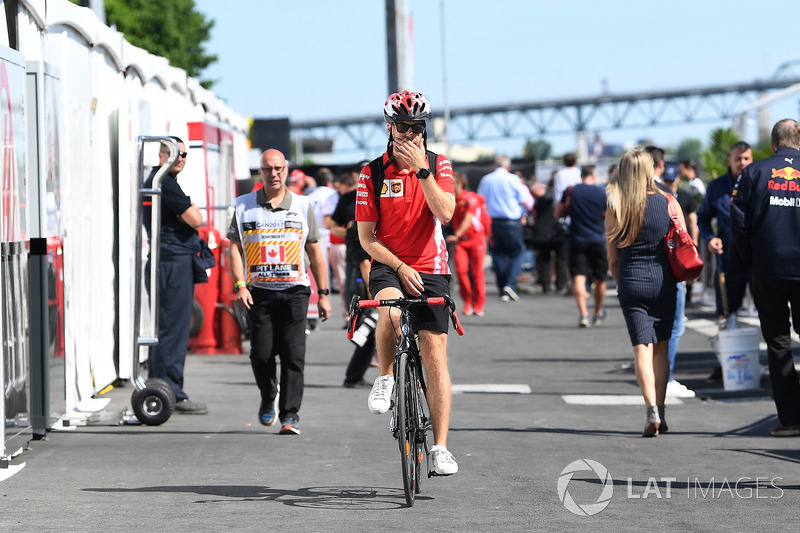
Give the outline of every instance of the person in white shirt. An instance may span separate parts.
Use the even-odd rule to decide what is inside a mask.
[[[555,205],[562,202],[564,193],[568,188],[581,183],[581,174],[576,165],[577,159],[575,153],[566,153],[563,158],[564,167],[558,171],[553,179],[553,191],[554,195],[553,200]]]
[[[305,193],[309,200],[313,209],[319,230],[320,236],[319,243],[325,264],[325,271],[326,277],[325,284],[326,288],[331,286],[330,273],[331,262],[329,257],[330,239],[330,231],[324,223],[324,219],[332,214],[337,204],[339,196],[338,192],[333,186],[333,174],[328,168],[322,168],[317,172],[315,181],[317,185],[309,192]]]
[[[678,174],[681,179],[685,179],[695,195],[701,198],[705,196],[706,190],[705,183],[696,175],[696,164],[690,160],[685,160],[678,163]]]

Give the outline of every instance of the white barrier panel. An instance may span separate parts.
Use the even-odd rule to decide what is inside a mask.
[[[88,9],[78,7],[64,0],[52,0],[47,3],[47,29],[44,34],[44,60],[59,66],[61,73],[61,115],[65,134],[61,162],[64,201],[65,251],[67,394],[68,410],[100,390],[117,377],[130,378],[132,354],[133,256],[135,233],[133,221],[138,203],[136,138],[140,135],[175,135],[188,139],[188,123],[218,118],[221,109],[229,122],[221,124],[234,139],[234,154],[246,154],[247,123],[180,69],[171,67],[166,59],[152,55],[125,42],[121,35],[100,23]],[[205,177],[186,169],[181,179],[200,182],[205,190]],[[147,164],[157,164],[157,146],[144,158]],[[206,203],[204,196],[194,199],[200,206]],[[217,113],[206,113],[204,107]]]
[[[29,377],[28,255],[27,244],[29,240],[25,157],[26,152],[23,104],[25,92],[25,63],[22,54],[0,45],[0,165],[0,252],[2,256],[0,263],[0,293],[2,297],[0,308],[0,326],[3,335],[0,350],[0,410],[2,421],[0,432],[0,461],[6,461],[6,450],[10,442],[29,427]]]
[[[90,113],[85,134],[80,136],[80,142],[85,142],[89,148],[89,171],[86,180],[80,179],[91,192],[90,224],[87,235],[92,251],[90,255],[82,258],[82,266],[92,271],[90,294],[94,293],[95,297],[87,299],[90,316],[91,340],[88,347],[91,370],[93,394],[115,380],[117,376],[114,359],[117,346],[114,332],[117,313],[117,285],[130,284],[129,280],[117,279],[115,250],[117,241],[116,228],[116,208],[114,200],[118,179],[112,159],[112,155],[119,145],[117,137],[117,116],[124,79],[107,48],[94,46],[89,56],[90,91],[84,98],[89,105]]]
[[[113,266],[102,253],[104,243],[92,241],[93,210],[102,202],[108,203],[111,198],[103,198],[92,181],[90,134],[91,92],[89,63],[90,47],[72,27],[53,25],[48,28],[45,41],[45,57],[48,62],[69,67],[60,69],[61,95],[58,114],[62,118],[63,130],[60,164],[62,169],[62,219],[65,229],[63,245],[65,314],[66,411],[75,408],[81,400],[90,398],[95,392],[92,379],[91,354],[93,350],[104,350],[102,324],[93,325],[92,299],[110,298],[113,293],[102,281],[94,283],[97,267],[110,270]],[[106,229],[114,222],[95,220]]]
[[[45,193],[47,206],[38,203],[37,234],[47,238],[47,250],[64,262],[56,279],[58,293],[63,289],[62,332],[56,341],[64,356],[65,390],[58,390],[64,412],[77,408],[118,377],[130,378],[133,355],[132,321],[134,258],[136,228],[134,223],[138,204],[138,159],[136,138],[140,135],[177,135],[189,142],[189,123],[211,125],[218,133],[211,154],[203,147],[196,168],[188,164],[180,180],[192,184],[192,198],[201,207],[232,204],[236,178],[250,177],[247,162],[247,121],[168,61],[128,44],[121,34],[101,23],[92,11],[65,0],[20,0],[17,18],[18,52],[10,51],[0,57],[19,57],[13,76],[0,59],[0,131],[4,135],[2,216],[0,226],[3,243],[23,243],[4,248],[7,257],[15,249],[23,250],[29,232],[24,189],[25,177],[25,130],[23,103],[26,60],[53,68],[60,76],[52,77],[36,110],[44,119],[32,126],[41,154],[37,179],[47,181],[30,185]],[[8,390],[25,377],[24,356],[26,345],[27,294],[22,288],[27,270],[22,253],[17,263],[0,262],[0,279],[5,283],[0,311],[5,318],[14,309],[15,318],[0,321],[0,338],[5,348],[0,363],[0,381]],[[8,45],[4,10],[0,10],[0,42]],[[230,140],[230,153],[221,154],[219,138]],[[207,206],[206,189],[210,184],[215,190],[213,205]],[[157,147],[145,159],[148,164],[157,164]],[[224,233],[225,215],[219,212],[216,227]],[[0,395],[0,412],[6,412],[6,395]],[[9,435],[0,428],[0,437]]]

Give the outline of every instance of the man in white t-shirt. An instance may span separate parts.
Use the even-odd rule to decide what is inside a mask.
[[[553,191],[554,195],[553,200],[555,205],[562,202],[564,193],[568,188],[576,185],[582,183],[580,170],[576,166],[577,159],[575,153],[566,153],[563,158],[564,167],[558,171],[553,179]]]

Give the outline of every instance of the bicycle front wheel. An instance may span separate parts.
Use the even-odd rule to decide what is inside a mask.
[[[399,357],[396,374],[397,403],[396,401],[397,415],[399,449],[400,447],[404,492],[406,500],[409,507],[413,506],[417,489],[418,474],[417,469],[417,418],[416,414],[417,396],[416,381],[413,370],[409,365],[407,352],[402,352]]]
[[[428,463],[428,451],[427,432],[431,427],[431,422],[429,410],[426,397],[426,386],[424,372],[419,359],[417,357],[414,374],[416,409],[416,414],[415,418],[417,430],[416,435],[416,458],[417,462],[416,471],[416,481],[415,485],[416,493],[420,493],[420,481],[423,473],[427,473],[430,478],[430,466]]]

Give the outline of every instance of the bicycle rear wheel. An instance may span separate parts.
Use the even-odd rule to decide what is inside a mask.
[[[401,456],[404,492],[407,503],[409,507],[413,506],[419,477],[417,470],[418,463],[417,458],[417,418],[416,381],[413,369],[409,366],[408,353],[404,352],[399,355],[396,375],[398,439]]]

